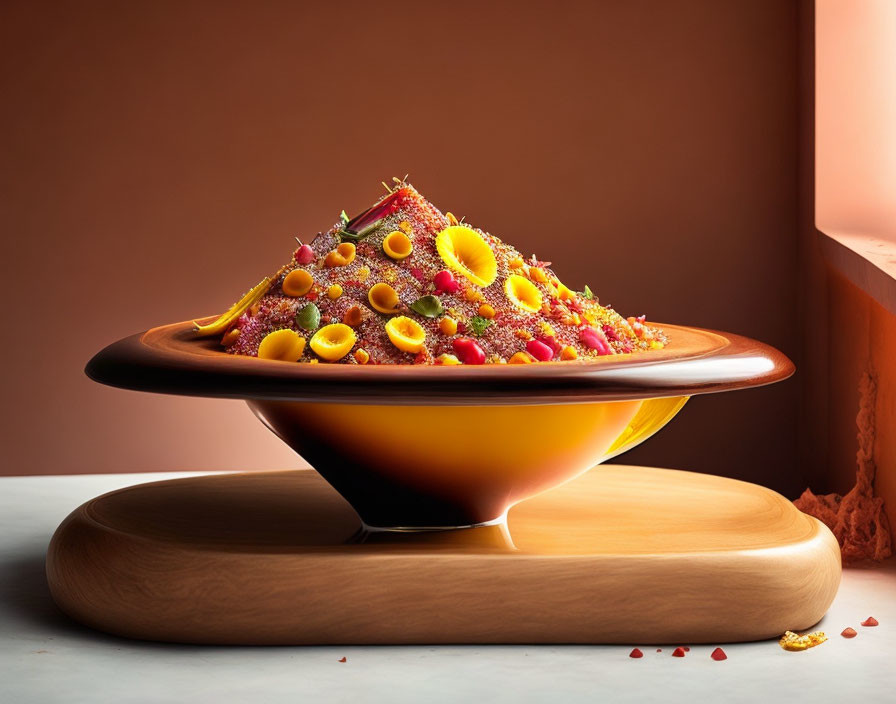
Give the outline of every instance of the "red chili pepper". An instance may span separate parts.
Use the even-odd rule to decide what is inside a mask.
[[[711,654],[711,659],[718,661],[726,660],[727,656],[725,652],[718,646]]]
[[[476,365],[485,364],[486,356],[484,352],[477,342],[469,338],[459,338],[452,341],[452,346],[456,355],[463,364]]]
[[[630,658],[641,658],[643,657],[643,653],[640,649],[636,648],[634,648],[629,655]]]
[[[543,362],[550,361],[554,356],[554,350],[546,344],[538,340],[529,340],[526,345],[526,351],[539,361]]]

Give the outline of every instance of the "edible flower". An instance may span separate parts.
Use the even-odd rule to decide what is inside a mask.
[[[316,332],[310,341],[310,347],[318,356],[327,361],[336,361],[347,355],[356,342],[356,336],[351,327],[341,323],[333,323],[325,326]]]
[[[478,286],[489,286],[497,276],[497,265],[493,251],[487,242],[476,232],[468,227],[458,226],[450,226],[440,232],[436,238],[436,247],[440,256],[449,269],[460,274]]]
[[[405,316],[396,316],[388,321],[385,326],[386,333],[394,346],[403,351],[411,353],[417,353],[421,351],[425,342],[426,335],[424,329],[415,321]]]
[[[542,303],[542,295],[540,290],[528,280],[520,275],[512,274],[505,281],[504,287],[506,296],[515,307],[530,313],[536,313],[541,309]]]
[[[291,362],[297,362],[304,350],[306,341],[294,331],[289,329],[280,329],[267,334],[260,343],[257,354],[259,359],[277,360]]]
[[[382,244],[384,253],[391,258],[395,260],[402,260],[409,256],[412,252],[413,246],[410,240],[406,234],[400,230],[396,230],[387,235],[384,239]]]
[[[368,300],[373,308],[377,311],[384,314],[390,314],[396,312],[399,304],[399,300],[397,292],[390,286],[384,283],[377,283],[368,290]]]

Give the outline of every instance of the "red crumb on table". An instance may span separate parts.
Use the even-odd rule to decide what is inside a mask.
[[[850,627],[848,627],[841,632],[841,636],[845,638],[853,638],[857,636],[857,631]]]
[[[656,652],[662,652],[662,649],[661,648],[657,648]]]
[[[675,657],[685,657],[685,653],[686,653],[685,649],[681,647],[678,647],[673,651],[672,656]]]
[[[338,662],[343,663],[347,662],[347,658],[344,656],[338,660]]]
[[[689,652],[691,647],[685,646],[683,648],[685,652]]]
[[[711,653],[711,658],[716,661],[721,661],[727,659],[727,654],[719,646]]]
[[[865,627],[874,627],[879,625],[879,622],[873,617],[869,616],[866,620],[861,622],[861,625]]]
[[[632,658],[641,658],[643,657],[643,653],[640,649],[636,648],[635,648],[630,652],[629,657]]]

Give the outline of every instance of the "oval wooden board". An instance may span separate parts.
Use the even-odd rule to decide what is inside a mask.
[[[815,625],[831,604],[840,581],[840,553],[835,538],[825,527],[770,490],[744,482],[681,471],[611,465],[598,467],[572,482],[514,507],[509,515],[510,547],[499,527],[410,536],[386,536],[364,542],[352,537],[360,524],[348,504],[312,470],[208,476],[145,484],[95,498],[74,511],[56,531],[47,554],[47,574],[55,601],[75,619],[101,630],[134,638],[195,643],[239,644],[440,643],[721,643],[769,638]]]
[[[233,398],[258,398],[337,402],[370,402],[398,404],[475,404],[570,403],[692,395],[774,383],[791,375],[795,369],[787,356],[766,344],[737,335],[689,327],[656,323],[669,335],[669,345],[663,349],[575,362],[557,362],[523,365],[444,366],[409,365],[299,364],[226,354],[215,339],[195,339],[190,321],[155,328],[123,339],[103,349],[87,364],[86,373],[95,381],[122,388],[163,393]]]

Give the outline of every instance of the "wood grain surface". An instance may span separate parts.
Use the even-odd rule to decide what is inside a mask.
[[[571,403],[694,395],[769,384],[791,376],[794,366],[782,352],[760,342],[734,334],[660,323],[670,340],[666,348],[633,354],[607,356],[596,360],[515,365],[452,366],[397,365],[300,364],[226,354],[216,340],[194,338],[190,321],[155,328],[123,339],[104,348],[87,364],[86,374],[99,383],[141,391],[227,398],[253,398],[354,403],[368,401],[401,404],[468,404]]]
[[[107,632],[135,638],[178,642],[231,644],[450,643],[719,643],[769,638],[815,625],[831,604],[840,580],[840,552],[834,537],[820,522],[797,511],[784,497],[762,487],[730,479],[673,470],[607,465],[511,509],[507,530],[497,527],[419,534],[358,534],[359,521],[347,503],[312,470],[206,476],[145,484],[104,495],[77,508],[58,529],[48,550],[47,573],[52,594],[62,609],[81,622]]]

